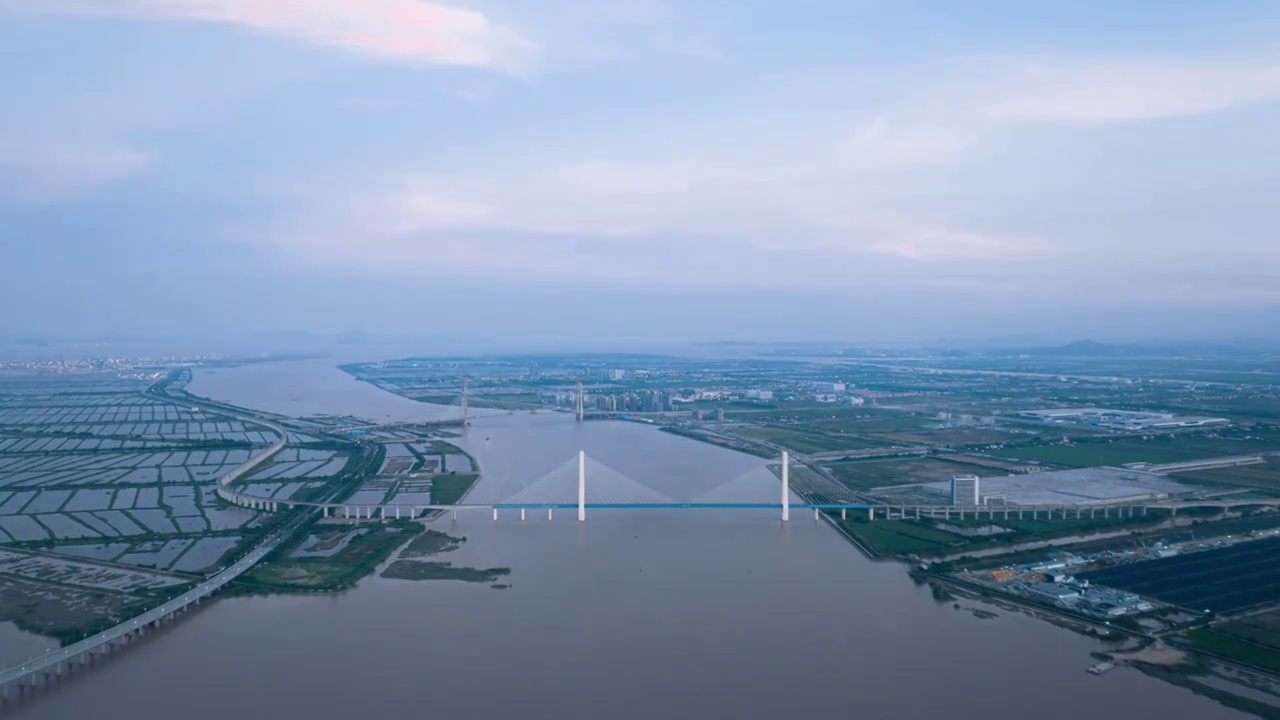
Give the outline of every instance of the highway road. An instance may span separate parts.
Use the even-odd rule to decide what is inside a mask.
[[[247,571],[279,545],[293,528],[295,524],[291,523],[288,527],[280,529],[239,561],[178,597],[119,624],[101,633],[16,666],[0,671],[0,686],[6,686],[12,682],[23,680],[33,680],[42,672],[50,672],[64,662],[68,663],[81,656],[97,650],[108,644],[126,637],[153,624],[157,624],[170,616],[206,598]]]

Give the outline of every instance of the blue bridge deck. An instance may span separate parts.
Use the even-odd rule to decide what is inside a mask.
[[[683,503],[587,503],[583,506],[587,509],[756,509],[781,510],[782,503],[705,503],[691,502]],[[580,506],[576,503],[516,503],[512,504],[493,504],[493,509],[576,509]],[[873,506],[862,504],[816,504],[797,503],[788,505],[792,509],[815,509],[819,510],[868,509]]]

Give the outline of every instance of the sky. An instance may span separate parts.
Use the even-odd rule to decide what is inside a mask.
[[[484,338],[501,343],[828,339],[885,342],[1002,336],[1119,340],[1280,336],[1280,4],[1275,0],[1148,0],[1029,3],[1022,0],[609,0],[0,0],[0,335],[228,335],[283,331]]]

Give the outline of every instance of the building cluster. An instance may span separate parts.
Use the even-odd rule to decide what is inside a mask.
[[[991,571],[979,579],[999,586],[1001,590],[1039,601],[1056,604],[1082,613],[1102,618],[1112,618],[1146,612],[1154,609],[1156,604],[1136,594],[1101,586],[1091,586],[1088,580],[1074,577],[1069,572],[1074,568],[1086,568],[1096,560],[1066,553],[1062,555],[1045,561],[1012,566]]]
[[[597,410],[611,412],[641,412],[652,413],[673,411],[673,395],[655,390],[648,390],[614,394],[588,395],[584,404]]]
[[[936,414],[936,418],[944,424],[943,426],[956,426],[978,425],[993,426],[997,423],[995,415],[977,416],[972,414],[962,413],[954,413],[947,411],[941,411]]]
[[[219,359],[213,356],[207,357],[167,357],[144,357],[138,358],[114,357],[46,360],[0,360],[0,370],[61,374],[69,374],[107,372],[116,372],[132,377],[148,376],[165,373],[172,368],[197,366],[202,360]]]
[[[584,408],[605,412],[624,412],[647,413],[669,412],[673,410],[676,398],[672,393],[657,390],[639,390],[617,393],[609,393],[589,392],[584,395]],[[560,390],[540,393],[539,397],[542,402],[553,405],[573,407],[576,403],[576,390]]]
[[[1230,424],[1229,419],[1216,417],[1180,416],[1165,412],[1132,411],[1101,408],[1059,408],[1023,411],[1018,415],[1050,424],[1073,424],[1120,431],[1165,430],[1185,428],[1197,428]]]

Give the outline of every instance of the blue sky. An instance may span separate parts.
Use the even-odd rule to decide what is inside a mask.
[[[1280,4],[1273,0],[1035,3],[988,0],[741,0],[731,3],[665,0],[457,0],[0,0],[0,243],[6,267],[0,333],[228,333],[270,330],[346,331],[538,340],[858,339],[899,341],[1028,333],[1064,338],[1275,336],[1280,304]]]

